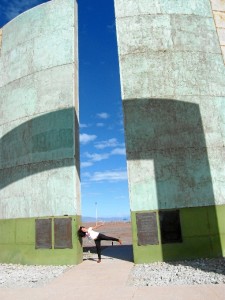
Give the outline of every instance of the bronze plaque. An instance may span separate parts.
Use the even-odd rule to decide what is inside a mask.
[[[159,244],[158,238],[157,221],[156,216],[156,212],[152,212],[150,213],[136,213],[137,231],[138,240],[138,244],[139,246],[144,245],[154,245]]]
[[[55,218],[54,221],[54,248],[57,249],[72,248],[72,218]]]
[[[48,219],[36,219],[35,222],[35,244],[35,248],[38,249],[51,249],[52,247],[52,228],[51,223],[52,225],[52,219],[50,218]]]

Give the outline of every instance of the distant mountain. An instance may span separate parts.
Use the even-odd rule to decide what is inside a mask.
[[[104,221],[102,222],[129,222],[130,220],[130,216],[125,216],[127,217],[98,217],[98,221],[97,219],[98,222]],[[95,222],[96,220],[96,218],[94,217],[82,216],[82,222]]]

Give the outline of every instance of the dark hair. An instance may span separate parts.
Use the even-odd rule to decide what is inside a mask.
[[[78,231],[78,236],[81,237],[81,238],[86,236],[86,233],[82,231],[82,228],[86,228],[84,226],[80,226],[79,230]]]

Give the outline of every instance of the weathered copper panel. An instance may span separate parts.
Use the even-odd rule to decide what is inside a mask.
[[[52,247],[52,228],[51,223],[52,225],[52,219],[50,218],[48,219],[36,219],[35,222],[35,248],[38,249],[51,249]]]
[[[158,233],[157,226],[156,213],[154,212],[150,212],[152,213],[136,213],[137,229],[138,243],[139,247],[141,245],[146,245],[151,244],[149,245],[159,244],[158,239]]]
[[[72,218],[55,218],[54,221],[54,248],[57,249],[72,248]]]

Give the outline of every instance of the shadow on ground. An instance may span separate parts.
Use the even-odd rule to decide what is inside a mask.
[[[180,265],[186,267],[190,267],[194,269],[203,271],[204,272],[209,272],[216,273],[221,275],[225,275],[225,258],[223,257],[221,258],[203,258],[191,260],[187,260],[172,262],[166,262],[169,264],[173,266],[177,266]]]
[[[102,246],[102,256],[106,256],[110,258],[133,262],[133,252],[132,245],[116,245],[112,246]],[[84,254],[87,260],[88,259],[93,260],[94,257],[98,258],[97,257],[96,251],[95,247],[84,247]],[[90,255],[87,255],[87,254],[90,250]],[[92,255],[93,253],[94,255],[94,256]]]

